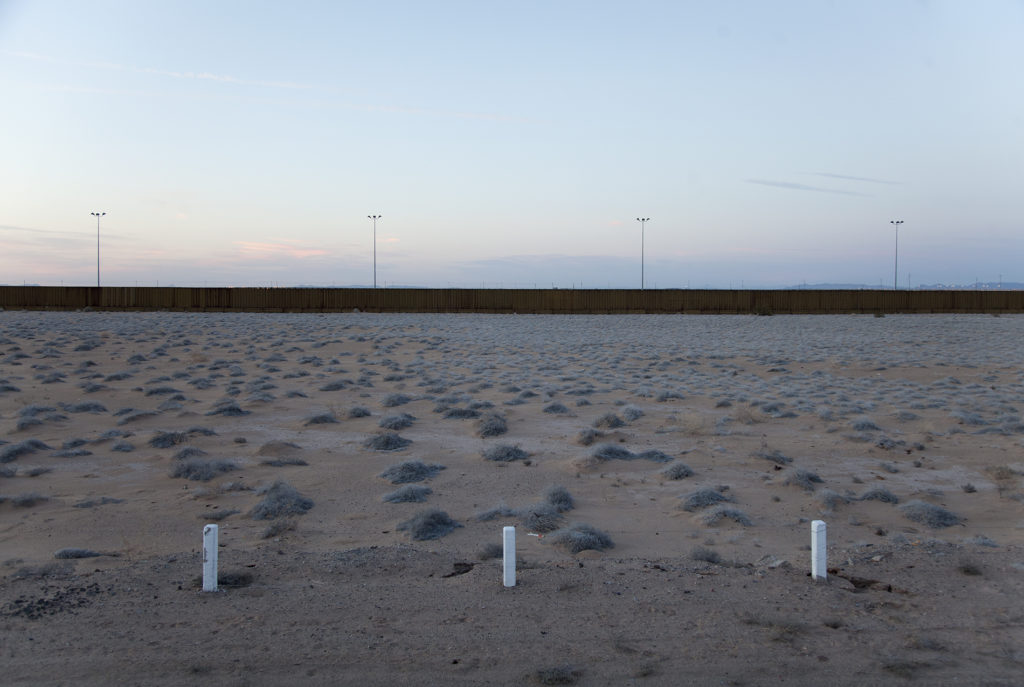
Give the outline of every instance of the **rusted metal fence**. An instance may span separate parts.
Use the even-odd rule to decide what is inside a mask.
[[[602,313],[775,314],[880,313],[1024,313],[1024,291],[973,291],[931,290],[927,291],[847,290],[687,290],[464,289],[251,288],[0,286],[0,307],[8,309],[71,310],[126,310],[281,312],[419,312],[547,313],[569,314]]]

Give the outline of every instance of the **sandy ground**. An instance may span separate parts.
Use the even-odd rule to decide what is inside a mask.
[[[1020,684],[1024,679],[1024,420],[1024,316],[644,316],[328,315],[0,312],[0,662],[4,684],[502,684]],[[222,591],[200,593],[202,527],[219,524]],[[809,579],[810,521],[829,523],[829,582]],[[503,525],[518,527],[519,585],[503,589],[498,554]],[[412,460],[444,469],[402,472],[411,482],[394,484],[381,473]],[[383,500],[401,488],[425,487],[418,503]],[[399,447],[378,451],[382,437]]]

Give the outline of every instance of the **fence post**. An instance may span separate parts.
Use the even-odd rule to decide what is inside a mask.
[[[503,529],[503,583],[505,587],[514,587],[516,584],[516,562],[515,539],[515,527],[506,525]]]
[[[811,573],[812,579],[819,579],[823,580],[827,579],[827,548],[826,535],[827,527],[825,522],[820,520],[816,520],[811,523],[812,540],[811,543]]]
[[[203,534],[203,592],[210,592],[217,591],[218,577],[217,569],[218,565],[218,525],[214,524],[208,524],[204,527]]]

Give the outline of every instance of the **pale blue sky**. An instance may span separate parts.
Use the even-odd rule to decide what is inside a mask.
[[[778,287],[808,282],[893,283],[894,235],[890,219],[901,219],[899,283],[1024,281],[1024,88],[1024,2],[1017,0],[948,1],[612,2],[347,2],[0,0],[0,283],[95,284],[95,221],[88,213],[101,210],[103,284],[366,285],[373,281],[371,213],[384,215],[378,226],[378,283],[432,286],[640,286],[640,216],[647,216],[645,273],[648,287]]]

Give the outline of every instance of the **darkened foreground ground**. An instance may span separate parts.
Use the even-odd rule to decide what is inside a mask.
[[[518,587],[502,588],[498,561],[469,561],[404,545],[312,554],[287,552],[270,542],[256,551],[222,553],[222,570],[236,586],[213,594],[195,590],[201,566],[196,553],[133,562],[100,571],[88,560],[20,570],[0,586],[0,646],[4,685],[179,685],[344,684],[349,685],[440,684],[719,685],[1020,684],[1024,669],[1024,589],[1020,550],[971,548],[935,542],[833,554],[834,573],[827,584],[813,583],[802,566],[707,564],[690,559],[624,560],[598,555],[521,567]]]

